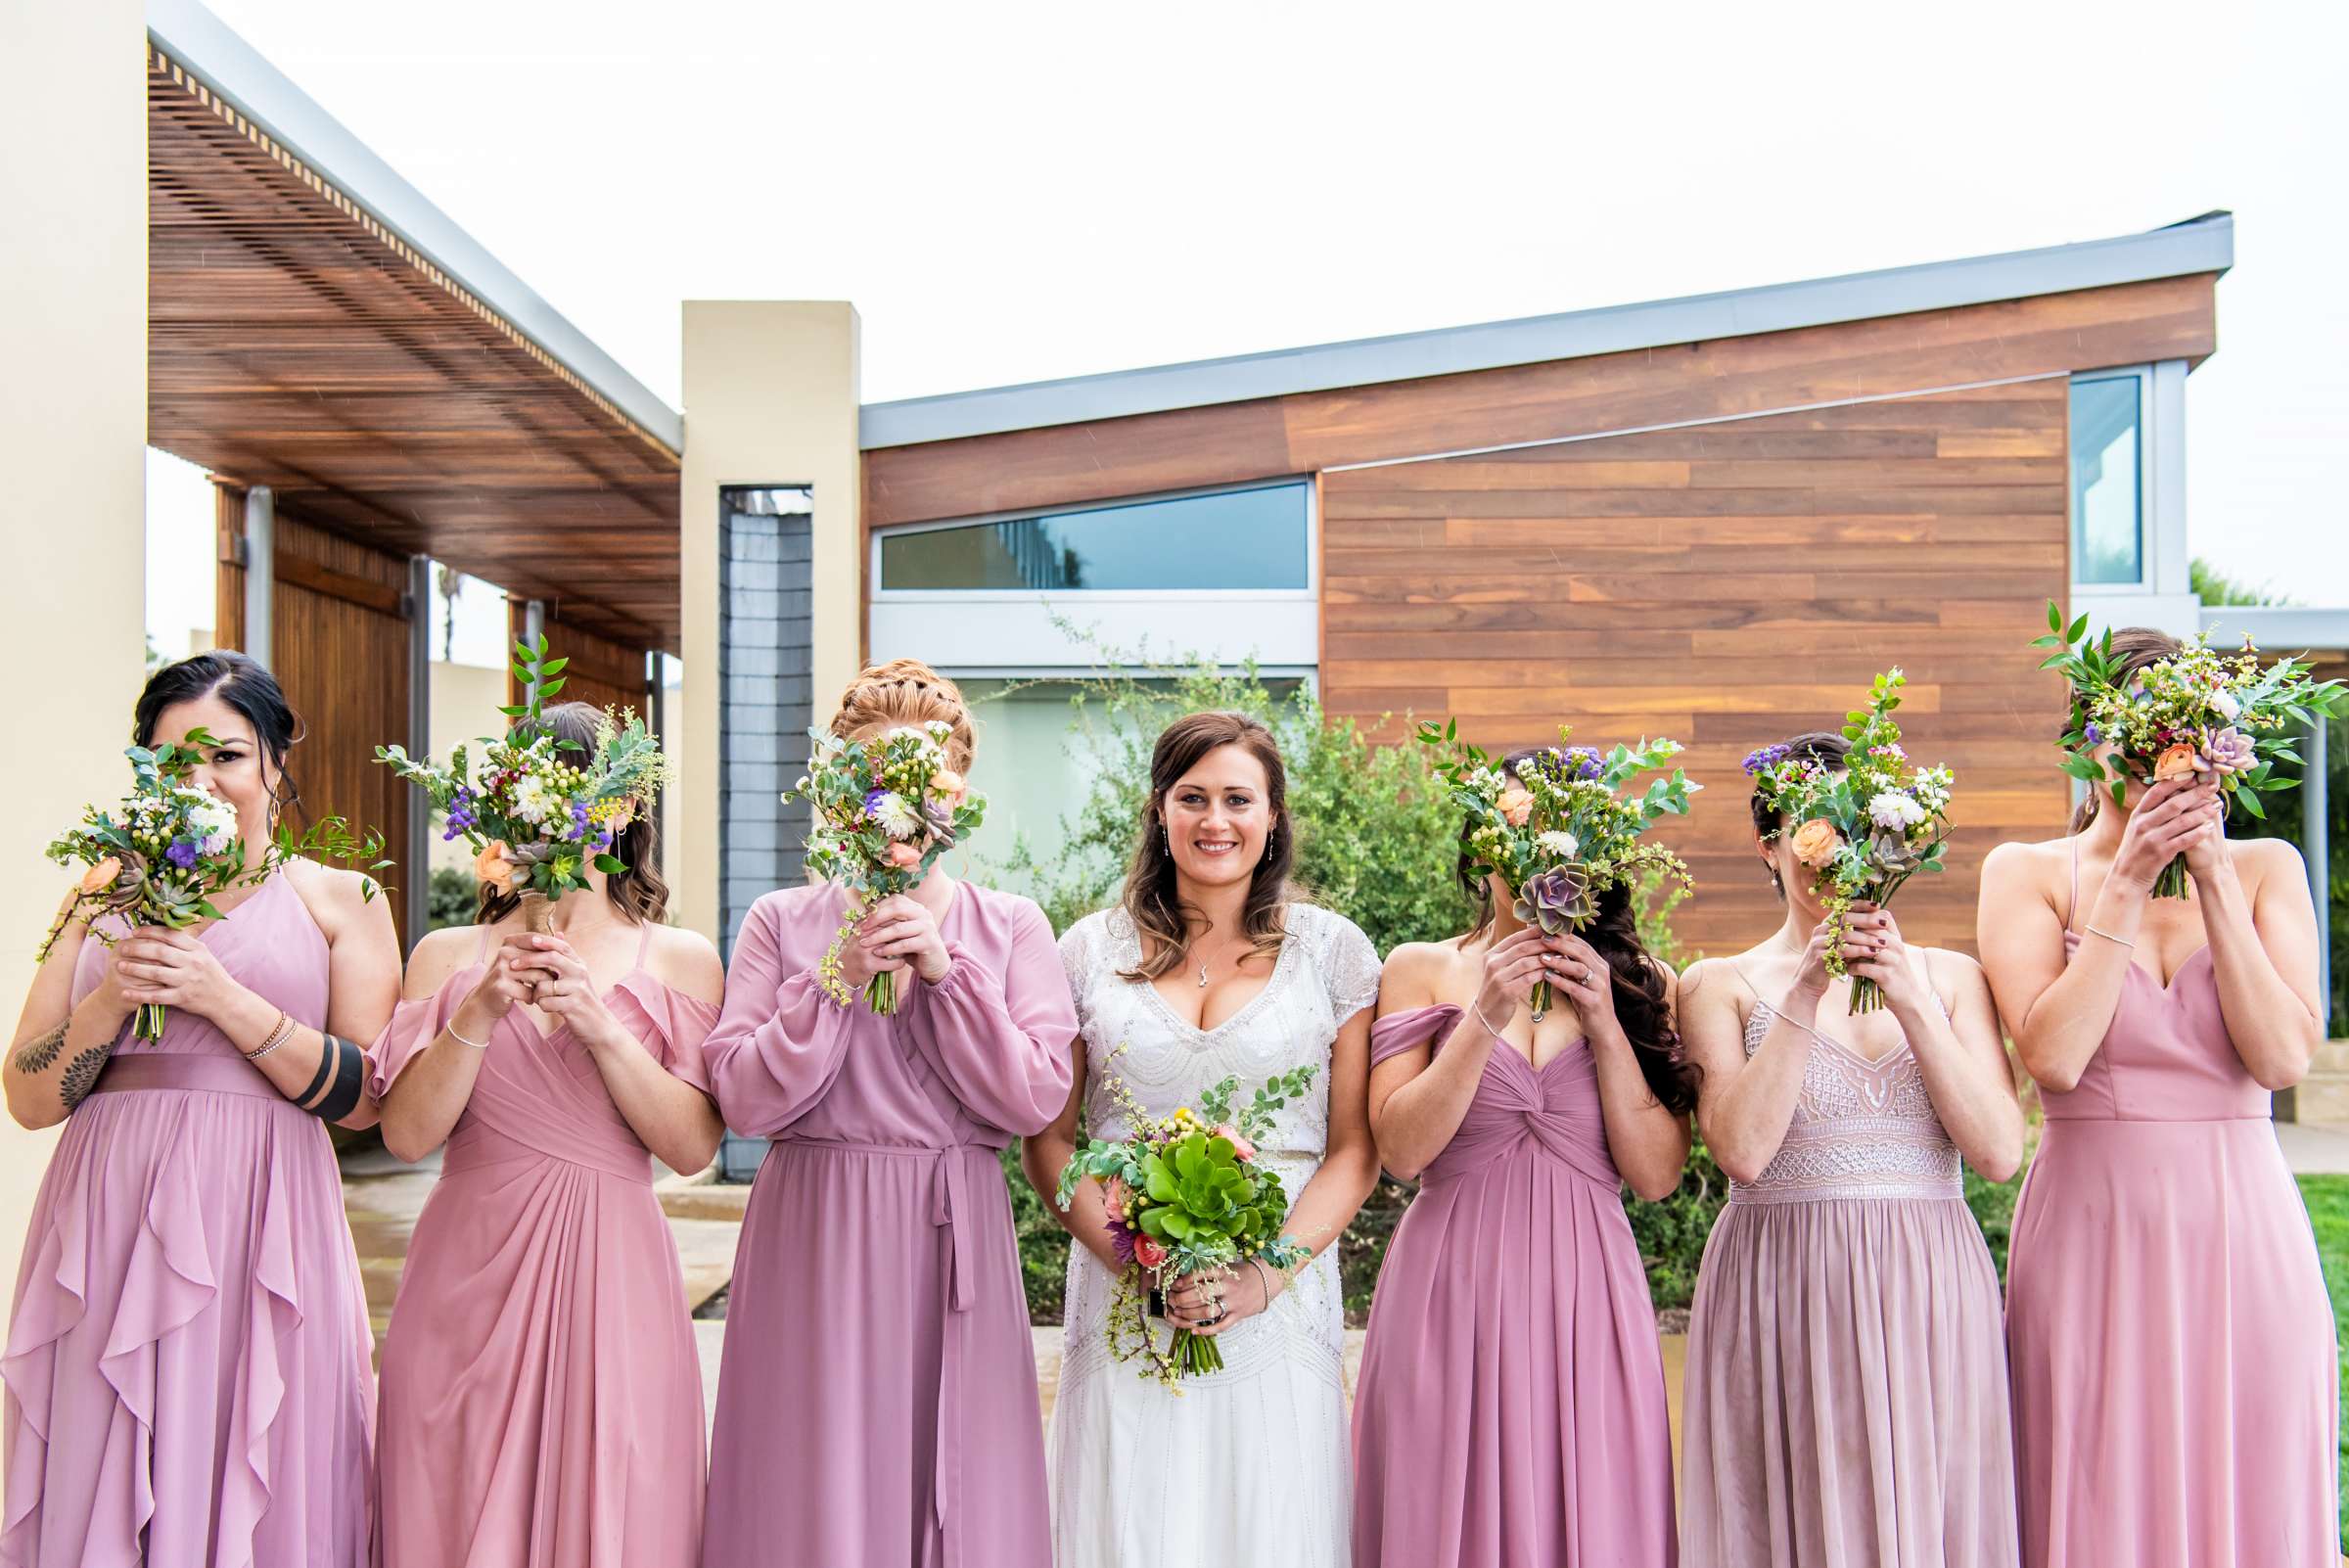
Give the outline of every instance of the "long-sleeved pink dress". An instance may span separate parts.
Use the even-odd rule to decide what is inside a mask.
[[[1049,925],[1032,900],[962,883],[940,922],[951,967],[936,987],[906,976],[897,1015],[874,1016],[859,997],[844,1008],[823,995],[815,973],[845,911],[841,889],[820,886],[770,893],[749,911],[733,955],[722,1017],[704,1053],[720,1108],[737,1130],[773,1139],[746,1212],[729,1307],[716,1414],[703,1561],[712,1568],[951,1565],[956,1568],[1033,1568],[1050,1561],[1048,1507],[1033,1351],[1009,1201],[996,1151],[1049,1124],[1068,1099],[1076,1013]]]
[[[380,1568],[690,1568],[698,1553],[704,1458],[702,1387],[679,1261],[653,1186],[653,1159],[614,1101],[595,1061],[567,1026],[546,1032],[520,1006],[492,1028],[473,1091],[446,1144],[441,1173],[415,1230],[382,1356]],[[700,1048],[716,1009],[659,981],[643,967],[651,928],[644,930],[633,966],[605,994],[607,1008],[675,1079],[706,1090]],[[478,983],[491,933],[484,932],[482,951],[430,996],[402,1002],[372,1054],[373,1091],[380,1096],[439,1034]]]

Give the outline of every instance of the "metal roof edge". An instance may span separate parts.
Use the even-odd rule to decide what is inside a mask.
[[[871,449],[1742,336],[2230,269],[2233,262],[2233,216],[2220,211],[2142,233],[2038,249],[1720,293],[863,405],[859,443]]]
[[[2214,633],[2217,640],[2229,641],[2247,632],[2264,652],[2274,657],[2304,650],[2349,650],[2349,606],[2330,607],[2204,605],[2199,610],[2200,628]]]
[[[392,169],[250,44],[196,0],[146,0],[146,24],[154,45],[484,303],[672,453],[682,454],[684,418],[643,385]]]

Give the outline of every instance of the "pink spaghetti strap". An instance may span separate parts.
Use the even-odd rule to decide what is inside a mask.
[[[652,922],[648,920],[640,920],[640,938],[633,964],[635,970],[642,971],[649,949]]]
[[[2070,864],[2070,883],[2064,921],[2064,929],[2070,932],[2076,911],[2078,886],[2077,834],[2066,839]]]
[[[485,963],[488,954],[490,939],[493,931],[492,927],[485,924],[481,928],[481,940],[477,945],[476,966]]]

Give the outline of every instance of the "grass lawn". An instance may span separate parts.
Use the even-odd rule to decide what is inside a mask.
[[[2336,1322],[2336,1335],[2349,1331],[2349,1176],[2314,1175],[2297,1177],[2312,1221]],[[2349,1491],[2343,1499],[2344,1546],[2349,1548]],[[2343,1372],[2349,1375],[2349,1346],[2343,1347]],[[2340,1466],[2345,1488],[2349,1486],[2349,1461]]]

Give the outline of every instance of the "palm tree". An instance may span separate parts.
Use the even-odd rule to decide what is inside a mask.
[[[467,579],[464,574],[446,563],[437,563],[438,582],[444,608],[443,624],[443,662],[453,663],[453,645],[455,622],[455,604]]]

